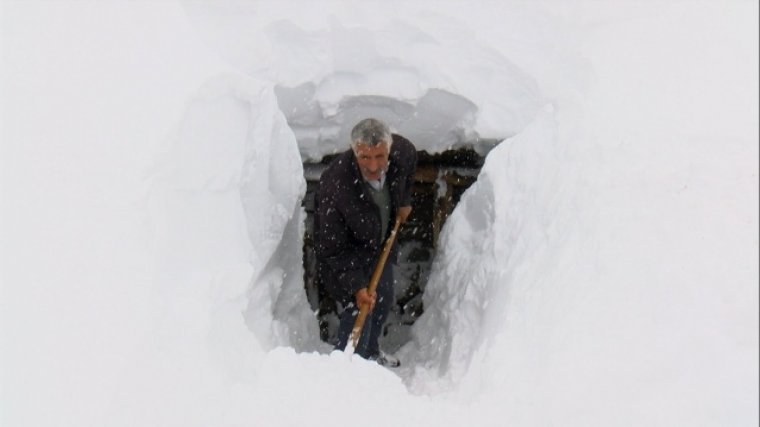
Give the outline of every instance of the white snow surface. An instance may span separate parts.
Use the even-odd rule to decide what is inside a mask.
[[[757,426],[758,422],[758,4],[751,1],[705,2],[312,2],[73,2],[1,2],[2,100],[0,280],[2,312],[0,426],[131,426],[386,425]],[[302,245],[304,180],[301,162],[345,149],[349,128],[364,116],[378,116],[431,153],[468,143],[488,153],[483,169],[445,225],[425,296],[425,313],[412,327],[412,340],[396,352],[404,365],[394,371],[331,349],[321,341],[303,289]]]

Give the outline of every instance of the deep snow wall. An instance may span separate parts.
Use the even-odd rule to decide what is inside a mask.
[[[704,2],[688,7],[675,3],[627,13],[603,7],[586,17],[601,23],[580,47],[595,72],[594,85],[557,88],[552,103],[530,126],[492,151],[477,183],[470,188],[444,229],[443,246],[426,291],[426,314],[415,326],[415,339],[402,353],[420,364],[410,368],[407,383],[418,393],[449,387],[455,394],[502,407],[517,424],[612,425],[629,422],[652,425],[686,424],[751,424],[756,418],[757,383],[746,379],[757,377],[757,228],[757,64],[749,65],[739,58],[756,57],[757,40],[751,34],[754,5],[734,2],[727,10]],[[640,57],[620,58],[620,52],[642,51],[642,45],[652,48]],[[726,106],[720,126],[709,111]],[[690,43],[690,34],[701,33],[699,49]],[[712,80],[720,83],[702,91],[700,82]]]
[[[317,348],[318,334],[303,291],[301,253],[302,210],[300,204],[306,186],[295,139],[278,108],[272,87],[245,76],[227,73],[208,80],[189,103],[172,145],[164,155],[154,192],[155,216],[164,220],[155,225],[157,239],[164,248],[157,270],[163,277],[157,282],[164,286],[175,282],[177,287],[165,290],[167,300],[186,293],[194,294],[196,303],[206,300],[210,339],[227,336],[235,327],[216,318],[220,316],[232,323],[244,321],[255,336],[259,351],[267,351],[278,345],[288,345],[300,350]],[[231,342],[214,342],[208,349],[219,351]],[[176,320],[176,313],[165,317]]]
[[[426,313],[415,325],[413,342],[402,351],[405,360],[414,361],[410,383],[412,390],[419,392],[451,387],[459,383],[474,361],[483,356],[475,353],[479,350],[487,352],[499,330],[505,328],[505,316],[522,306],[521,300],[536,289],[535,281],[548,281],[552,279],[537,276],[535,271],[544,269],[553,256],[563,251],[563,244],[576,214],[566,189],[573,187],[578,179],[572,172],[572,163],[564,162],[552,106],[547,106],[529,127],[515,137],[503,142],[489,153],[476,183],[467,190],[445,226],[424,299]]]

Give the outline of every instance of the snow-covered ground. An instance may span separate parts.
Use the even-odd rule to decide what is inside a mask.
[[[1,2],[2,63],[0,181],[1,373],[0,426],[167,426],[324,425],[353,421],[367,425],[670,425],[751,426],[758,424],[758,11],[757,2],[384,2],[36,2]],[[435,152],[473,140],[491,150],[479,177],[447,222],[425,295],[426,312],[412,328],[412,340],[398,351],[403,367],[393,371],[331,350],[321,342],[303,290],[301,255],[303,177],[300,163],[345,148],[347,132],[357,119],[370,115],[383,118],[420,147]]]

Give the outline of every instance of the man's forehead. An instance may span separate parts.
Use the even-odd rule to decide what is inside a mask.
[[[361,152],[361,153],[365,154],[370,153],[381,153],[388,152],[389,144],[384,141],[374,145],[359,142],[355,146],[357,153]]]

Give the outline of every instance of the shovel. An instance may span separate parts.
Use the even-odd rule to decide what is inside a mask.
[[[392,231],[386,241],[368,286],[368,292],[372,295],[376,290],[377,286],[389,254],[394,242],[399,228],[401,224],[401,218],[397,217]],[[359,307],[360,310],[351,333],[351,341],[353,348],[355,348],[361,335],[366,318],[369,313],[370,309],[368,304],[364,304]]]

